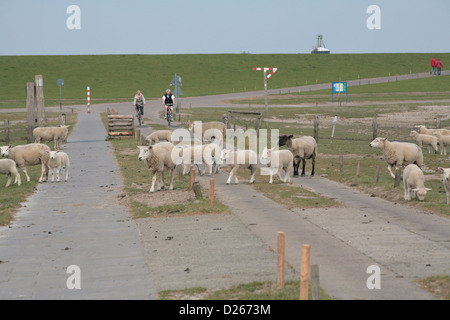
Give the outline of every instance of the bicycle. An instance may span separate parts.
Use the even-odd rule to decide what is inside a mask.
[[[143,106],[139,105],[138,106],[137,104],[136,109],[138,109],[138,120],[139,126],[141,126],[143,121]]]
[[[171,105],[167,105],[167,116],[168,126],[170,126],[172,121],[173,121],[172,112],[172,108],[171,108],[172,106]]]

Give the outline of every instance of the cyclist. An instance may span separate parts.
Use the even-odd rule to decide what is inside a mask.
[[[165,112],[165,119],[167,119],[167,108],[170,107],[173,115],[173,106],[175,102],[175,98],[173,94],[171,94],[171,90],[167,88],[166,92],[162,98],[163,100],[163,104]]]
[[[133,104],[135,107],[136,113],[136,117],[138,117],[140,112],[141,116],[142,114],[142,124],[144,124],[143,117],[144,111],[143,111],[145,103],[146,104],[144,95],[138,90],[134,98]]]

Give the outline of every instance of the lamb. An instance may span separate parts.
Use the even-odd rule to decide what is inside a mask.
[[[446,155],[446,147],[449,146],[450,146],[450,135],[444,135],[440,132],[435,132],[434,134],[435,136],[438,140],[441,150],[440,154],[442,155]]]
[[[172,143],[166,142],[162,142],[152,146],[138,146],[140,152],[138,158],[139,161],[143,161],[147,167],[153,174],[152,180],[152,184],[150,190],[152,194],[155,190],[155,183],[156,185],[156,190],[160,190],[165,188],[164,176],[164,172],[168,170],[170,171],[170,183],[169,190],[173,190],[174,171],[176,167],[176,165],[172,159],[172,153],[174,146]]]
[[[43,182],[47,180],[48,176],[48,167],[47,163],[49,158],[47,151],[52,151],[48,146],[44,144],[39,144],[34,143],[30,144],[24,145],[19,145],[12,148],[12,146],[1,146],[1,156],[8,158],[15,161],[18,167],[21,167],[26,176],[28,183],[30,179],[26,169],[26,165],[36,165],[41,164],[42,168],[41,175],[38,182]]]
[[[377,137],[368,145],[372,147],[380,148],[384,155],[385,160],[388,164],[388,169],[392,177],[395,178],[395,174],[392,172],[392,168],[394,165],[396,170],[405,165],[405,166],[412,163],[417,164],[420,169],[423,165],[423,156],[422,149],[417,145],[413,143],[403,142],[397,142],[395,141],[391,142],[384,138]]]
[[[377,137],[368,146],[375,148],[380,148],[383,153],[385,159],[388,164],[388,169],[392,177],[395,178],[395,175],[392,171],[392,167],[395,166],[395,170],[412,163],[417,164],[421,169],[423,165],[423,156],[422,149],[417,145],[413,143],[403,142],[397,142],[395,141],[391,142],[384,138]]]
[[[59,151],[60,147],[60,143],[66,140],[68,135],[68,130],[69,126],[65,126],[61,125],[60,127],[38,127],[33,130],[33,134],[35,138],[35,143],[41,143],[41,139],[45,142],[54,141],[54,149]]]
[[[18,172],[17,167],[15,161],[14,161],[10,159],[0,159],[0,174],[6,174],[8,177],[7,182],[5,187],[9,186],[11,182],[12,176],[13,174],[15,177],[15,183],[17,183],[19,187],[21,184],[21,180],[20,175]]]
[[[313,137],[309,136],[302,136],[298,138],[293,139],[293,135],[281,135],[279,139],[278,145],[281,146],[286,145],[288,149],[292,152],[294,157],[293,164],[294,171],[293,176],[299,176],[298,170],[301,159],[302,163],[302,171],[301,176],[305,176],[305,165],[306,159],[312,159],[312,167],[311,176],[314,176],[315,170],[315,160],[317,153],[317,145],[316,141]]]
[[[218,121],[206,122],[200,122],[194,121],[189,124],[189,131],[193,132],[202,142],[205,136],[210,139],[213,135],[217,140],[224,141],[226,136],[226,125],[222,122]],[[219,132],[222,136],[218,136]],[[201,126],[201,131],[199,130]],[[215,129],[220,131],[213,130]]]
[[[160,142],[160,140],[165,140],[168,142],[172,142],[171,135],[172,137],[172,131],[170,130],[157,130],[147,136],[145,140],[148,142],[148,145],[152,145],[156,144]]]
[[[447,200],[447,205],[450,205],[450,168],[446,168],[440,167],[438,168],[442,173],[442,180],[446,194]]]
[[[413,136],[415,139],[417,144],[421,147],[425,144],[426,145],[428,145],[428,153],[431,153],[431,148],[432,146],[435,151],[435,153],[437,153],[438,147],[437,148],[438,143],[438,139],[436,136],[427,134],[421,134],[415,131],[410,131],[410,136]]]
[[[222,163],[233,166],[226,183],[230,184],[232,177],[235,176],[235,184],[238,184],[237,170],[241,167],[245,167],[251,170],[251,177],[249,183],[252,184],[255,180],[255,176],[257,168],[257,155],[255,151],[251,150],[238,150],[222,149],[220,157]]]
[[[403,173],[404,195],[405,200],[409,201],[417,196],[418,200],[423,201],[426,195],[427,191],[433,190],[425,187],[424,184],[425,179],[422,170],[415,164],[410,164],[405,167]]]
[[[290,150],[273,150],[276,148],[267,149],[267,147],[264,147],[261,158],[268,161],[267,165],[271,168],[269,169],[270,177],[269,183],[273,184],[273,173],[276,172],[280,180],[285,183],[290,182],[290,173],[293,162],[294,156]],[[285,174],[284,179],[281,178],[281,171],[284,170]]]
[[[68,156],[65,152],[59,151],[48,151],[49,155],[48,166],[50,171],[52,182],[54,182],[54,169],[56,169],[57,177],[57,182],[61,181],[60,180],[60,176],[62,167],[66,168],[65,169],[65,180],[67,183],[68,179],[69,169],[70,165],[70,161]]]
[[[182,174],[185,175],[188,171],[191,164],[195,164],[199,171],[200,175],[204,175],[208,165],[209,167],[209,175],[211,175],[213,171],[213,167],[215,164],[215,155],[220,149],[219,145],[215,143],[209,143],[211,144],[196,145],[192,146],[188,145],[183,145],[180,147],[176,147],[181,149],[179,155],[182,159],[182,162],[184,165]],[[200,170],[198,166],[199,164],[203,164],[203,170]],[[201,157],[200,162],[196,163],[200,159],[196,159],[196,155]]]

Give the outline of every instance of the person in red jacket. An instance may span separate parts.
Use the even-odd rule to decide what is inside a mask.
[[[443,65],[440,59],[438,59],[436,63],[436,67],[438,75],[442,74],[441,73],[441,70],[443,66]]]
[[[433,72],[436,76],[436,62],[437,62],[435,57],[433,57],[431,61],[431,67],[430,76]]]

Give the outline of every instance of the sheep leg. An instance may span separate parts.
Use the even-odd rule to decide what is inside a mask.
[[[255,179],[256,171],[256,166],[252,165],[250,165],[251,177],[249,182],[250,184],[254,183]]]
[[[160,187],[156,189],[158,190],[162,190],[161,189],[165,190],[165,184],[164,175],[164,171],[160,173]]]
[[[54,176],[55,176],[54,172],[54,168],[51,168],[50,170],[51,182],[54,182]]]
[[[68,179],[69,169],[69,164],[66,164],[65,169],[65,180],[67,183]]]
[[[294,171],[293,176],[297,176],[299,175],[298,170],[300,161],[298,157],[295,157],[293,161],[293,165]],[[298,162],[295,161],[299,160],[298,161]]]
[[[8,187],[10,185],[12,178],[12,177],[11,173],[8,173],[7,175],[8,179],[7,177],[7,182],[5,187]]]
[[[391,178],[395,178],[395,175],[392,171],[392,165],[388,165],[388,169],[390,173],[390,175],[393,177]]]
[[[155,185],[158,177],[156,176],[158,176],[158,172],[155,172],[153,175],[152,180],[152,184],[149,192],[152,193],[155,191]]]
[[[305,168],[306,162],[305,158],[302,158],[302,171],[301,176],[305,176]]]
[[[312,167],[311,176],[314,176],[315,172],[315,156],[313,156],[312,159]]]
[[[239,166],[234,166],[232,170],[230,172],[229,177],[226,183],[229,184],[230,184],[232,176],[234,175],[235,177],[235,183],[238,184],[238,178],[236,174],[237,170],[238,170]]]
[[[174,168],[170,170],[170,183],[169,190],[173,190],[174,173]]]
[[[57,178],[57,182],[60,182],[61,168],[61,166],[59,166],[56,168]]]
[[[23,165],[22,168],[22,170],[26,176],[28,183],[30,180],[30,178],[27,172],[25,165]]]

